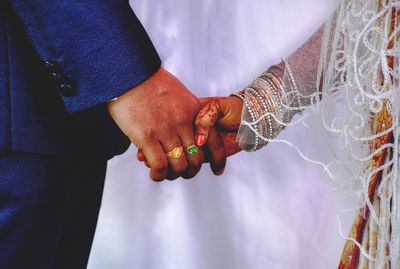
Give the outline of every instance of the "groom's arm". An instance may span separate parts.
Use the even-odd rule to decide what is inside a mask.
[[[204,157],[200,148],[198,155],[185,157],[175,160],[167,160],[165,153],[179,146],[187,147],[194,144],[193,121],[200,106],[199,101],[175,78],[160,67],[161,62],[148,36],[131,9],[127,0],[8,0],[20,18],[34,46],[41,57],[55,83],[65,105],[69,112],[79,111],[108,101],[118,96],[118,100],[108,104],[109,112],[120,128],[138,148],[143,150],[151,167],[151,177],[157,181],[166,178],[173,179],[179,176],[193,177],[199,170]],[[220,172],[225,165],[225,158],[221,143],[209,151],[216,152],[214,163]]]
[[[8,0],[23,24],[32,42],[48,71],[49,75],[53,80],[68,111],[75,112],[106,102],[122,94],[147,79],[159,69],[161,62],[153,45],[141,24],[130,7],[128,0],[88,0],[84,1],[70,0]]]

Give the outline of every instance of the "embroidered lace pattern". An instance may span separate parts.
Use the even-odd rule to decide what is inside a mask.
[[[400,0],[341,0],[335,13],[303,46],[279,64],[270,68],[246,88],[238,94],[245,102],[238,138],[238,142],[242,149],[249,151],[259,150],[269,143],[283,143],[291,146],[307,161],[321,166],[333,182],[342,182],[335,170],[339,165],[350,173],[346,174],[346,188],[356,195],[360,205],[359,212],[348,239],[339,268],[400,268],[400,213],[399,150],[400,90],[399,86],[400,26]],[[286,128],[299,123],[324,133],[340,143],[333,145],[336,157],[329,161],[313,159],[301,150],[298,142],[289,141],[279,138],[280,132]]]

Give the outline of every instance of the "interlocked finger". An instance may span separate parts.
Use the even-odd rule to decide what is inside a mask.
[[[168,174],[167,179],[172,180],[176,179],[182,176],[186,171],[188,164],[184,150],[185,150],[178,136],[165,140],[165,142],[162,142],[168,162],[169,166],[168,167]]]
[[[194,177],[200,170],[203,162],[204,162],[204,154],[202,149],[195,144],[194,137],[194,133],[192,129],[186,129],[181,131],[181,135],[180,136],[185,152],[187,161],[188,161],[188,166],[186,171],[183,176],[185,179],[189,179]]]

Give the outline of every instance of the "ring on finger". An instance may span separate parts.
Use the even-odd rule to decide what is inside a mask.
[[[199,152],[199,150],[197,146],[193,144],[193,145],[188,146],[186,149],[187,152],[190,156],[194,156],[198,154]]]
[[[181,146],[177,147],[174,148],[174,149],[169,152],[166,153],[167,157],[170,159],[178,159],[182,157],[183,153],[183,147]]]

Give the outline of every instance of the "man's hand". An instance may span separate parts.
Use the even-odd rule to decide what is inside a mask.
[[[108,104],[109,113],[120,128],[138,148],[142,151],[151,170],[150,177],[157,182],[167,178],[172,180],[182,176],[186,178],[192,178],[198,173],[204,160],[204,153],[200,148],[198,154],[192,156],[185,151],[187,147],[196,144],[193,129],[193,122],[201,106],[199,100],[180,83],[172,74],[161,68],[147,80],[119,97]],[[213,164],[219,170],[223,170],[226,160],[225,153],[222,147],[209,148],[213,153]],[[180,159],[168,159],[166,153],[180,146],[184,148],[185,153]]]

